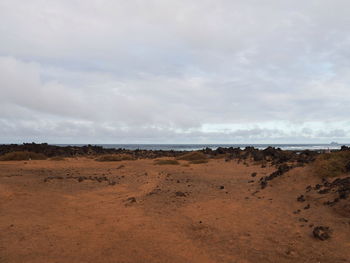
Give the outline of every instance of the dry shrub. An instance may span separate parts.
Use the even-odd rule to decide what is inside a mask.
[[[154,163],[156,165],[177,165],[181,164],[176,160],[164,159],[158,159],[160,160],[155,160]]]
[[[203,160],[207,159],[207,157],[204,153],[200,152],[191,152],[187,153],[178,157],[177,159],[180,160],[195,161],[199,160]]]
[[[44,155],[44,154],[32,152],[22,151],[18,151],[16,152],[12,152],[4,154],[0,156],[0,161],[13,161],[30,160],[44,160],[48,158]]]
[[[350,172],[350,151],[338,151],[340,152],[335,152],[323,154],[319,156],[313,164],[313,170],[315,174],[321,177],[333,177],[341,175],[347,172]]]
[[[129,154],[116,154],[112,155],[103,155],[95,159],[96,161],[105,162],[121,161],[130,160],[134,160],[133,156]]]

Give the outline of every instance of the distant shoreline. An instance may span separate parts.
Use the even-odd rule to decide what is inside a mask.
[[[114,148],[112,149],[141,150],[162,150],[169,151],[167,150],[182,151],[189,151],[202,150],[208,148],[215,150],[220,147],[225,148],[233,147],[234,148],[239,148],[243,149],[247,147],[253,147],[261,150],[265,149],[269,147],[279,148],[283,150],[294,150],[298,151],[303,150],[339,150],[343,145],[350,146],[350,143],[343,143],[341,144],[89,144],[92,145],[101,146],[104,148],[109,149]],[[80,147],[90,145],[88,144],[53,144],[51,145],[64,146],[76,146]]]
[[[24,145],[46,145],[54,147],[75,147],[77,148],[94,146],[92,147],[101,147],[107,150],[126,150],[133,151],[137,150],[148,151],[180,151],[178,152],[187,151],[198,151],[203,150],[208,148],[212,150],[215,150],[219,148],[239,148],[243,150],[247,147],[253,147],[260,150],[263,150],[269,147],[279,148],[282,150],[297,151],[310,150],[314,151],[329,150],[340,150],[342,146],[350,146],[350,143],[341,143],[337,144],[333,143],[327,144],[72,144],[38,143],[24,143],[22,144],[0,144],[0,147],[6,147],[11,145],[17,147]]]

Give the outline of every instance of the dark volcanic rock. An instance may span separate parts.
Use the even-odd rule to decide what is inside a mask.
[[[262,177],[260,180],[260,184],[262,189],[263,189],[267,186],[268,182],[269,181],[273,180],[273,179],[282,175],[287,172],[294,167],[288,166],[287,164],[283,164],[279,166],[278,167],[277,171],[276,171],[272,173],[268,176]]]
[[[180,191],[177,191],[175,194],[175,196],[182,197],[186,197],[186,194]]]
[[[83,156],[92,155],[115,154],[128,154],[132,156],[136,159],[141,158],[147,158],[170,157],[176,157],[180,155],[184,154],[184,151],[175,151],[171,150],[167,151],[157,150],[132,150],[108,148],[104,148],[101,146],[92,145],[76,146],[62,146],[50,145],[46,143],[39,144],[33,143],[25,143],[21,145],[14,144],[6,145],[0,145],[0,155],[2,155],[10,152],[23,151],[39,153],[43,154],[48,157],[60,156],[64,157]]]
[[[318,184],[313,188],[316,190],[320,190],[316,193],[323,194],[333,193],[337,194],[337,196],[333,201],[329,201],[325,202],[326,205],[330,205],[331,206],[343,199],[347,199],[350,195],[350,177],[345,177],[347,178],[339,178],[334,180],[333,182],[329,182],[325,179],[323,179],[323,185],[319,184]]]
[[[329,227],[322,226],[318,226],[313,229],[313,236],[318,239],[323,241],[329,239],[331,236],[332,231],[331,230]]]
[[[305,202],[306,201],[304,195],[299,195],[301,196],[297,197],[297,201],[300,202]]]
[[[342,146],[341,147],[340,151],[350,151],[350,147],[344,145]]]
[[[135,203],[136,202],[136,198],[134,197],[130,197],[125,200],[125,201],[129,203]]]
[[[161,150],[143,150],[139,149],[133,150],[108,148],[104,148],[101,146],[92,145],[76,146],[62,146],[50,145],[46,143],[39,144],[33,143],[27,143],[20,145],[15,144],[7,145],[0,145],[0,155],[17,151],[25,151],[39,153],[43,154],[48,157],[60,156],[63,157],[110,154],[129,154],[135,159],[144,158],[177,157],[188,152],[186,151],[179,151],[169,150],[165,151]],[[264,162],[268,161],[275,165],[277,165],[288,162],[292,162],[307,163],[313,161],[318,153],[315,151],[304,151],[300,152],[294,151],[284,151],[279,148],[269,147],[263,150],[252,147],[247,147],[243,150],[238,147],[236,148],[230,147],[226,148],[220,147],[215,150],[208,148],[201,150],[200,151],[211,157],[219,155],[224,155],[227,160],[237,159],[240,160],[252,159],[256,162]]]

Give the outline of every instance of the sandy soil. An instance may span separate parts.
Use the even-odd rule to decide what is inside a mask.
[[[350,218],[340,214],[332,207],[324,206],[322,196],[306,195],[306,201],[302,203],[295,199],[304,192],[307,185],[320,183],[320,178],[311,176],[307,168],[296,168],[281,177],[270,182],[267,188],[260,190],[258,179],[274,171],[273,167],[263,168],[253,165],[238,164],[234,161],[226,162],[222,159],[212,160],[208,163],[185,166],[186,160],[179,165],[154,165],[152,160],[144,160],[102,163],[86,158],[57,161],[0,162],[0,262],[13,263],[90,262],[137,263],[196,262],[200,263],[229,262],[350,262]],[[312,237],[313,226],[326,225],[333,229],[332,238],[323,242]],[[79,176],[101,178],[97,180],[79,180]],[[251,177],[252,172],[257,172],[257,177]],[[303,209],[309,203],[311,209]]]

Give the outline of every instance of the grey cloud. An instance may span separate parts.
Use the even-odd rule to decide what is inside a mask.
[[[184,140],[191,142],[251,140],[256,141],[327,141],[333,138],[350,139],[350,124],[340,127],[347,120],[350,109],[349,39],[350,21],[348,14],[350,3],[344,0],[298,1],[239,1],[218,0],[190,1],[179,0],[123,1],[67,1],[34,1],[5,0],[0,2],[0,117],[3,124],[1,141],[6,142],[21,138],[52,141],[65,140],[72,142],[76,140],[123,142],[180,142]],[[225,128],[212,132],[204,130],[205,125],[229,127],[233,124],[241,127],[233,129]],[[289,126],[275,127],[281,121],[288,122]],[[324,124],[321,129],[315,122]]]

